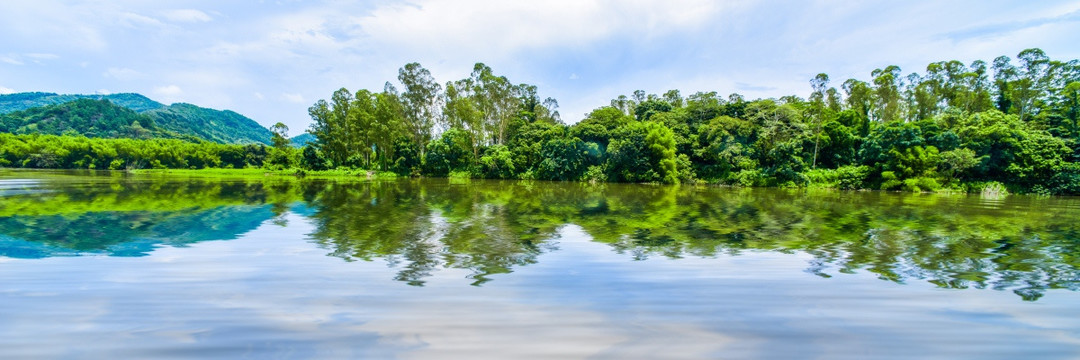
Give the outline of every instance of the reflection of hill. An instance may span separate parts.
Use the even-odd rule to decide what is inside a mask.
[[[438,267],[473,269],[478,284],[488,280],[487,275],[510,272],[513,267],[537,262],[537,255],[553,247],[551,241],[560,226],[571,223],[581,226],[596,240],[636,258],[731,255],[747,251],[801,251],[815,256],[807,271],[824,277],[861,270],[871,271],[887,281],[925,280],[942,287],[1009,289],[1028,299],[1036,299],[1048,288],[1078,289],[1080,226],[1073,219],[1080,218],[1075,199],[1035,199],[1016,196],[998,204],[972,197],[928,196],[879,193],[823,192],[673,187],[610,184],[600,187],[562,183],[471,182],[463,185],[406,181],[390,183],[335,184],[310,197],[316,230],[311,237],[332,250],[331,254],[348,260],[381,258],[403,267],[397,278],[418,285]]]
[[[182,181],[148,181],[124,177],[71,177],[46,173],[45,179],[24,182],[26,188],[22,192],[7,191],[12,195],[1,198],[4,206],[0,208],[0,255],[21,258],[30,258],[91,253],[99,253],[120,256],[142,256],[158,245],[180,246],[200,241],[233,239],[284,211],[283,206],[266,204],[271,200],[285,204],[293,200],[292,183],[271,182],[190,180]],[[13,182],[9,187],[18,187]]]
[[[5,234],[8,238],[0,238],[0,256],[33,258],[91,253],[101,253],[117,256],[144,256],[159,245],[180,246],[200,241],[235,239],[238,235],[252,230],[273,216],[269,205],[261,206],[223,206],[218,208],[182,211],[89,212],[75,215],[19,216],[0,218],[0,234]]]

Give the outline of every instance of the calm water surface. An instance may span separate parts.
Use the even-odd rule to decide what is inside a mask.
[[[249,180],[161,178],[100,174],[0,170],[0,358],[317,358],[791,358],[850,359],[883,358],[1074,359],[1080,357],[1080,202],[1075,198],[949,196],[881,193],[531,182],[408,180],[375,183],[284,179]]]

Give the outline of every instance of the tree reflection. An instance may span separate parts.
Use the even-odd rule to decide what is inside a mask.
[[[573,183],[471,181],[458,185],[439,180],[328,184],[310,203],[318,210],[312,217],[317,229],[311,236],[334,255],[349,260],[382,258],[400,268],[397,279],[419,286],[439,268],[470,269],[476,286],[490,280],[490,275],[511,272],[513,268],[534,263],[542,253],[556,248],[559,227],[572,223],[582,227],[593,239],[633,258],[735,255],[748,251],[804,252],[813,256],[806,271],[825,277],[865,270],[894,283],[921,279],[945,288],[988,288],[1013,291],[1027,300],[1035,300],[1050,288],[1078,289],[1077,256],[1080,212],[1076,199],[1014,197],[1004,202],[987,202],[976,197],[879,193],[827,192],[606,184],[598,186]]]
[[[287,209],[273,204],[288,204],[296,199],[290,195],[293,184],[252,181],[193,180],[175,181],[148,181],[124,177],[93,177],[84,182],[68,183],[0,198],[0,255],[22,258],[35,258],[61,255],[104,254],[115,256],[144,256],[160,245],[181,246],[205,240],[229,240],[254,229],[267,219],[284,213]]]
[[[961,196],[793,190],[501,181],[404,180],[381,182],[287,179],[209,180],[172,180],[106,177],[46,189],[9,189],[0,199],[0,255],[12,257],[43,257],[85,252],[127,256],[145,255],[161,244],[180,246],[198,241],[233,239],[265,223],[288,226],[288,213],[304,216],[315,227],[307,237],[334,256],[349,261],[384,261],[396,269],[395,279],[420,287],[441,269],[467,269],[475,286],[541,260],[544,253],[556,250],[561,227],[571,224],[581,227],[592,240],[632,259],[737,256],[747,251],[800,252],[812,256],[805,271],[822,277],[864,271],[890,282],[926,281],[946,289],[982,288],[1013,291],[1028,301],[1038,299],[1049,289],[1080,289],[1080,200],[1073,198],[1041,198],[1017,196],[995,199]]]

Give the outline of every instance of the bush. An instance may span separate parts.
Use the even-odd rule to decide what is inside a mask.
[[[768,179],[764,173],[760,170],[754,169],[756,170],[742,170],[733,174],[731,184],[746,187],[756,187],[765,186]]]
[[[837,183],[836,188],[850,190],[865,188],[865,182],[870,173],[870,168],[866,166],[843,166],[836,169],[837,179]]]
[[[515,167],[513,159],[513,154],[503,145],[496,145],[485,150],[484,154],[479,161],[478,171],[480,176],[486,178],[490,178],[509,179],[514,177],[515,173]]]
[[[1000,198],[1005,196],[1009,194],[1009,192],[1003,184],[998,182],[990,182],[982,184],[979,191],[982,197],[987,198]]]
[[[928,177],[919,177],[906,179],[903,182],[902,190],[912,192],[935,191],[941,187],[936,179]]]
[[[838,188],[838,174],[837,170],[831,169],[813,169],[802,173],[808,182],[807,186],[814,188]]]
[[[607,172],[604,166],[600,165],[596,165],[592,166],[589,166],[581,180],[589,182],[606,182],[607,178],[606,174]]]
[[[882,181],[883,180],[880,188],[883,190],[893,190],[898,188],[903,185],[903,182],[899,180],[895,173],[891,171],[883,171],[881,174]]]

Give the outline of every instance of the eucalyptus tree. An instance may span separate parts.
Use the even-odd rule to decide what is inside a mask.
[[[435,124],[440,121],[441,113],[441,95],[442,87],[433,77],[430,72],[419,64],[420,63],[410,63],[399,69],[398,79],[405,88],[400,97],[404,105],[407,133],[415,143],[419,145],[421,158],[424,158],[424,150],[432,138]]]
[[[389,168],[390,162],[393,158],[394,141],[404,132],[405,116],[405,110],[399,94],[391,84],[387,82],[383,92],[374,95],[376,106],[375,115],[370,124],[369,133],[371,141],[374,146],[377,158],[381,169],[385,170]]]
[[[561,123],[560,115],[558,111],[558,102],[553,98],[549,97],[541,101],[535,85],[521,84],[517,86],[520,94],[521,112],[522,117],[529,123],[537,121],[541,121],[553,124]]]
[[[281,122],[276,122],[270,129],[272,133],[272,146],[277,149],[281,150],[287,148],[289,144],[288,135],[289,130],[288,126]]]
[[[366,89],[362,89],[357,91],[351,104],[350,105],[348,118],[352,132],[350,150],[350,157],[358,155],[360,156],[365,167],[369,167],[372,161],[372,157],[374,150],[374,136],[373,132],[375,123],[378,103],[375,94]]]
[[[511,120],[517,115],[520,108],[520,102],[518,98],[520,89],[509,81],[505,76],[496,76],[490,67],[482,63],[476,63],[471,76],[474,88],[474,94],[477,95],[478,102],[488,133],[492,135],[495,144],[505,144],[507,137],[507,131]]]
[[[472,143],[473,157],[478,157],[478,148],[486,142],[487,136],[484,125],[484,116],[480,107],[478,96],[475,92],[476,88],[471,77],[453,82],[447,82],[446,88],[443,113],[448,127],[462,129],[469,133]]]
[[[1020,121],[1028,119],[1038,112],[1041,101],[1051,77],[1052,68],[1049,59],[1041,49],[1034,48],[1021,51],[1016,58],[1021,62],[1017,69],[1018,76],[1012,89],[1011,93]]]
[[[668,91],[663,94],[662,99],[670,104],[675,108],[681,108],[684,106],[684,102],[683,98],[680,93],[680,91],[676,89],[673,89]]]
[[[878,121],[887,122],[891,122],[900,120],[901,112],[900,74],[901,70],[898,66],[891,65],[883,69],[876,69],[870,74],[873,78],[874,90],[874,98],[875,108],[873,114]]]
[[[813,91],[810,97],[810,115],[813,125],[814,149],[811,167],[816,168],[822,126],[827,119],[828,115],[831,111],[826,104],[826,98],[828,89],[829,76],[824,73],[820,73],[810,80]]]
[[[345,150],[343,133],[342,129],[343,125],[334,114],[331,106],[327,101],[320,99],[307,110],[313,121],[308,132],[316,137],[316,147],[332,162],[335,167],[344,163],[346,151]]]

